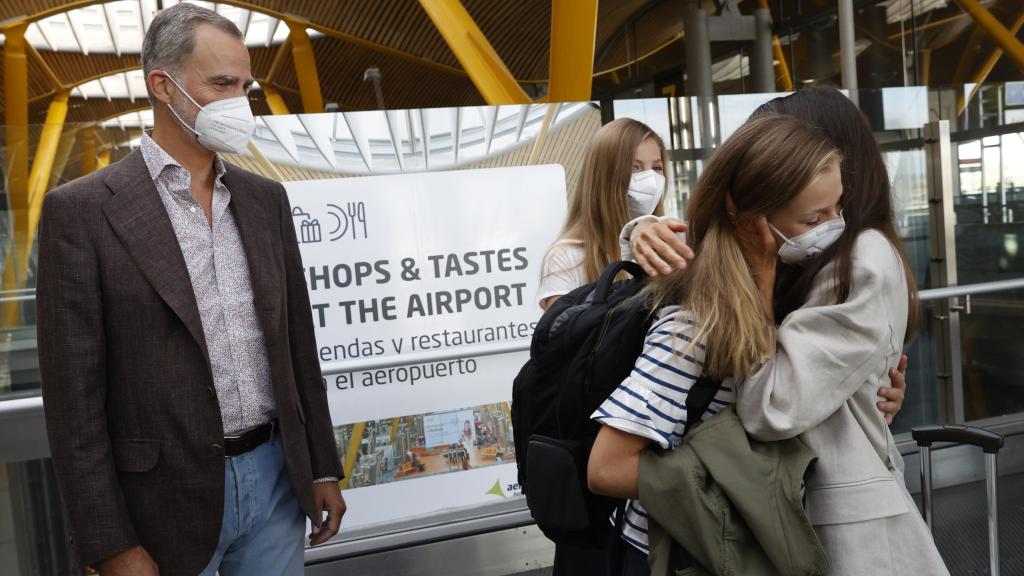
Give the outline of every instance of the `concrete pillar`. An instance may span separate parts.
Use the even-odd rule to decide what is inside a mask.
[[[684,16],[684,38],[686,53],[686,72],[687,76],[686,91],[688,96],[702,96],[709,97],[713,95],[713,88],[711,72],[711,55],[707,13],[691,2]]]
[[[750,52],[750,62],[752,86],[754,92],[767,93],[775,91],[775,79],[772,40],[771,17],[770,9],[756,9],[753,14],[755,19],[756,36]]]
[[[838,0],[840,49],[840,56],[842,87],[847,90],[852,101],[856,104],[858,100],[857,65],[856,60],[854,14],[852,0]]]

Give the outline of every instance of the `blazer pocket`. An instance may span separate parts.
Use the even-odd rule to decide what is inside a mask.
[[[159,460],[161,444],[155,440],[116,440],[112,442],[112,447],[116,470],[119,472],[138,473],[150,471],[155,467]]]

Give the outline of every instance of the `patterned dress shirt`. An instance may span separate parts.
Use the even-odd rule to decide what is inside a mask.
[[[141,152],[167,212],[185,260],[201,319],[225,434],[231,436],[272,421],[277,416],[264,335],[257,315],[247,259],[235,218],[230,208],[231,194],[221,179],[226,171],[220,156],[215,159],[215,180],[212,203],[212,224],[189,190],[191,175],[148,135],[143,134],[141,144]]]

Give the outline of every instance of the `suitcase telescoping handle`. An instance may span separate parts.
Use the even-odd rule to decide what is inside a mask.
[[[997,456],[1004,443],[1003,435],[980,428],[962,425],[930,425],[912,429],[912,436],[919,446],[923,508],[923,516],[930,530],[932,529],[932,495],[930,449],[934,442],[946,442],[960,444],[968,444],[982,448],[985,454],[990,554],[990,572],[992,576],[999,576],[997,493],[997,483],[998,475]]]

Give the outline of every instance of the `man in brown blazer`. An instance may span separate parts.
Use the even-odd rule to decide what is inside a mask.
[[[255,126],[245,95],[252,81],[248,54],[240,32],[227,18],[187,3],[159,12],[147,32],[141,57],[155,117],[154,129],[124,160],[51,191],[45,200],[39,242],[38,303],[39,347],[44,403],[50,446],[70,524],[72,544],[82,564],[97,567],[102,575],[301,574],[305,518],[312,520],[314,546],[337,533],[345,505],[337,485],[342,473],[317,356],[310,306],[288,199],[282,185],[224,163],[216,153],[242,151]]]

